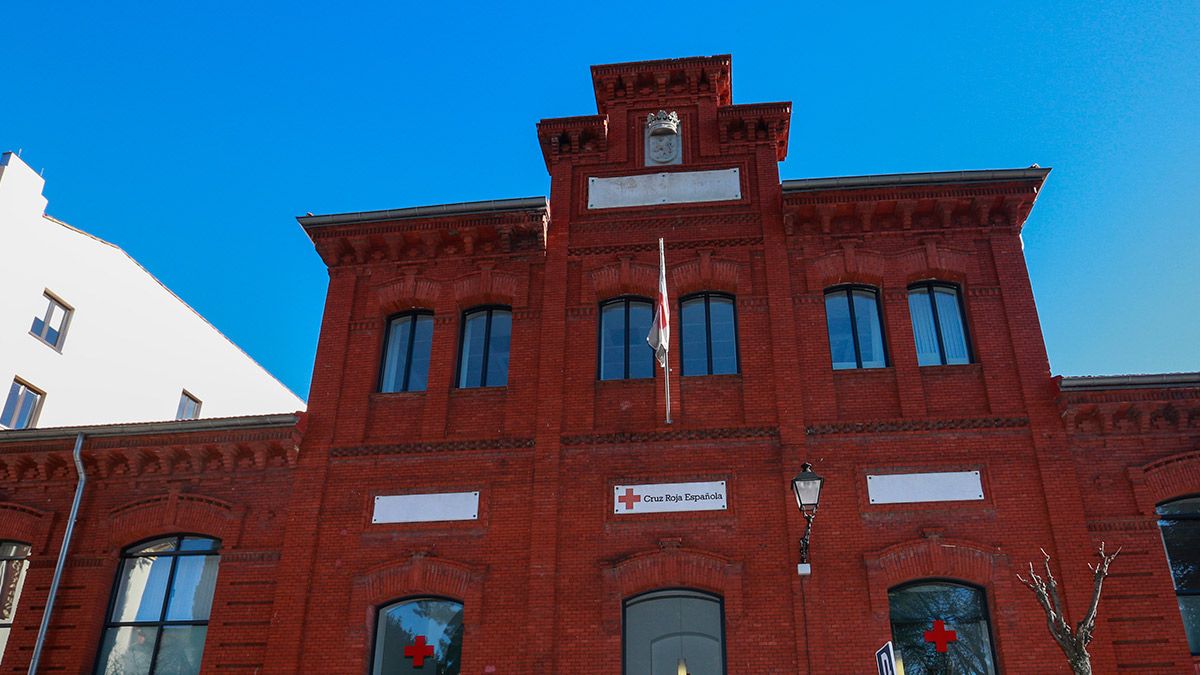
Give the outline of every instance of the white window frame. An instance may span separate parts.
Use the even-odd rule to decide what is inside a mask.
[[[13,383],[20,385],[22,391],[18,392],[18,398],[13,408],[13,414],[16,415],[21,410],[23,398],[31,393],[37,396],[37,402],[32,411],[27,425],[20,429],[30,429],[35,428],[46,397],[46,393],[19,377],[14,377]],[[8,424],[9,420],[0,419],[0,429],[15,429]],[[0,413],[7,407],[8,397],[6,393],[4,404],[0,405]],[[11,383],[8,391],[11,393]]]
[[[181,393],[175,420],[177,421],[199,419],[200,412],[203,402],[197,397],[189,392],[185,388]],[[184,402],[189,401],[195,404],[195,414],[191,417],[182,417]]]
[[[46,309],[40,317],[35,316],[35,320],[40,319],[43,323],[41,334],[34,332],[32,325],[28,333],[57,351],[61,352],[69,329],[70,322],[74,312],[74,308],[46,288],[43,293],[43,297],[48,301]],[[49,319],[56,305],[63,311],[64,317],[58,330],[58,342],[50,342],[46,336],[50,327]]]

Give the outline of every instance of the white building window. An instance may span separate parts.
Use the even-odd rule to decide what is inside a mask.
[[[33,427],[39,414],[44,394],[19,379],[14,379],[7,398],[0,416],[0,427],[11,429],[21,429]]]
[[[44,298],[47,302],[47,306],[42,315],[34,317],[30,333],[50,346],[61,350],[73,309],[46,291]]]
[[[198,419],[201,406],[201,401],[190,394],[185,390],[181,395],[177,410],[176,420]]]
[[[9,636],[13,628],[14,617],[23,587],[31,546],[26,544],[9,541],[0,541],[0,661],[2,659]]]

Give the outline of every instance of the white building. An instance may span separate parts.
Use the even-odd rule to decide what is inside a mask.
[[[302,410],[306,404],[118,247],[45,215],[44,180],[17,156],[6,152],[0,160],[0,335],[0,428],[43,427],[230,416]]]

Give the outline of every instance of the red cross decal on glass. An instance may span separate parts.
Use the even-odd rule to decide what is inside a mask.
[[[404,656],[408,658],[413,658],[413,667],[423,667],[425,657],[433,657],[435,650],[432,645],[427,645],[425,636],[420,635],[415,638],[415,644],[404,647]]]
[[[641,501],[641,496],[634,494],[633,488],[627,488],[625,494],[618,497],[617,501],[623,503],[626,511],[634,509],[634,504]]]
[[[940,653],[944,653],[948,651],[949,643],[957,640],[956,631],[952,630],[946,630],[943,620],[935,620],[932,629],[924,632],[923,636],[926,642],[934,643],[936,651]]]

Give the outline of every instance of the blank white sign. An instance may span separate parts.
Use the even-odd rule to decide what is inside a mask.
[[[870,475],[867,476],[869,497],[872,504],[885,504],[983,500],[983,493],[979,471]]]
[[[588,209],[598,209],[666,204],[737,200],[741,198],[739,168],[718,170],[657,173],[605,178],[588,177]]]
[[[441,493],[376,496],[372,522],[376,524],[471,520],[477,520],[478,516],[479,492],[459,492],[457,493]]]

